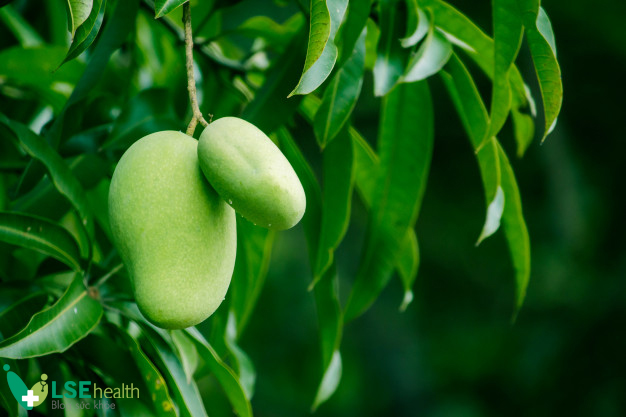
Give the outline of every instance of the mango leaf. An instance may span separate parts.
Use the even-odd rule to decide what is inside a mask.
[[[144,334],[148,342],[144,346],[153,359],[155,359],[167,382],[167,387],[170,389],[178,407],[177,415],[188,417],[196,417],[207,416],[198,388],[194,380],[188,381],[181,363],[176,354],[158,332],[142,320],[140,323]]]
[[[67,0],[68,24],[68,29],[73,37],[78,27],[82,25],[88,18],[92,9],[94,0]]]
[[[470,58],[476,62],[481,69],[489,78],[493,79],[495,66],[494,49],[494,41],[480,29],[466,16],[444,1],[440,0],[421,0],[419,4],[423,7],[428,7],[436,18],[436,25],[452,43],[461,48]],[[514,109],[520,109],[532,104],[532,99],[524,83],[518,68],[513,64],[509,71],[509,79]],[[527,146],[527,138],[515,136],[519,147]]]
[[[275,232],[255,225],[241,217],[237,215],[237,253],[235,267],[230,288],[231,299],[230,310],[236,322],[235,338],[242,333],[252,313],[264,284],[268,269],[271,256],[271,251],[275,236]]]
[[[267,133],[271,133],[288,119],[298,107],[301,97],[286,98],[289,92],[290,86],[297,82],[299,68],[304,57],[303,53],[305,38],[304,32],[301,30],[296,33],[285,51],[277,60],[268,74],[267,78],[261,87],[255,94],[254,99],[243,109],[242,118],[254,124],[260,129]]]
[[[323,191],[320,233],[320,238],[317,250],[316,261],[314,268],[314,278],[308,289],[312,289],[316,285],[333,262],[334,252],[343,238],[348,228],[351,208],[351,200],[354,182],[353,145],[347,128],[344,128],[333,142],[323,152]]]
[[[108,19],[99,41],[94,49],[86,68],[60,114],[55,119],[46,136],[47,141],[56,149],[67,137],[63,136],[66,119],[71,120],[74,112],[83,110],[80,104],[93,90],[106,68],[111,54],[121,46],[134,26],[138,9],[138,0],[128,0],[124,1],[118,1],[112,14]]]
[[[159,18],[169,13],[175,9],[179,7],[189,0],[156,0],[154,4],[155,10],[155,18]]]
[[[561,108],[563,91],[560,68],[556,56],[556,47],[551,23],[545,11],[539,6],[540,2],[536,0],[519,0],[523,15],[524,26],[526,30],[526,36],[538,78],[543,101],[545,125],[542,141],[550,133],[555,126]]]
[[[415,224],[425,189],[433,148],[433,120],[432,105],[429,90],[424,81],[410,84],[400,84],[383,101],[378,145],[380,158],[380,165],[372,202],[365,248],[360,265],[345,311],[346,321],[359,316],[371,305],[390,279],[407,230]]]
[[[188,382],[191,382],[198,365],[198,360],[199,358],[198,353],[193,343],[185,336],[183,332],[174,330],[169,332],[173,343],[177,349],[179,358],[182,364]]]
[[[366,29],[364,29],[360,36],[352,55],[346,62],[335,74],[325,91],[320,108],[316,113],[313,127],[318,143],[322,149],[335,138],[349,118],[355,106],[362,87],[364,70]]]
[[[48,295],[43,292],[35,292],[27,295],[23,298],[0,312],[0,338],[4,339],[13,335],[26,326],[32,316],[44,308],[48,301]]]
[[[489,129],[483,141],[491,140],[490,138],[497,135],[503,126],[511,108],[511,96],[509,74],[510,69],[516,58],[521,45],[523,30],[521,19],[519,15],[517,0],[493,0],[494,51],[494,70]]]
[[[144,378],[149,391],[149,397],[159,416],[177,416],[175,405],[168,392],[166,382],[159,371],[142,350],[138,342],[129,334],[125,330],[120,329],[119,333],[133,358],[136,365],[140,373]]]
[[[503,222],[505,235],[507,240],[515,272],[516,289],[515,304],[515,308],[513,316],[514,321],[523,304],[530,276],[530,241],[522,210],[521,199],[514,173],[506,154],[500,144],[496,142],[498,153],[502,169],[502,186],[506,199],[503,216]]]
[[[487,218],[477,244],[495,232],[502,221],[515,272],[516,282],[515,315],[523,303],[530,274],[530,244],[527,230],[522,212],[520,195],[510,163],[496,138],[492,137],[488,142],[481,145],[480,141],[488,127],[488,115],[477,89],[468,71],[457,57],[453,56],[448,67],[450,74],[444,73],[442,76],[476,152],[485,190],[487,205]]]
[[[441,70],[452,54],[452,46],[449,40],[440,32],[431,27],[426,38],[417,51],[411,58],[405,74],[402,79],[403,82],[413,82],[425,79]]]
[[[311,0],[310,15],[310,28],[306,59],[300,80],[288,97],[297,94],[309,94],[320,86],[330,74],[336,61],[338,53],[334,40],[348,5],[348,0]]]
[[[192,327],[185,330],[186,334],[194,343],[200,354],[224,390],[236,413],[241,417],[252,417],[252,409],[248,398],[237,376],[230,367],[220,359],[216,352],[196,328]]]
[[[343,326],[343,315],[338,297],[338,279],[334,262],[326,271],[323,277],[319,279],[314,291],[317,312],[322,354],[323,374],[312,408],[314,410],[323,402],[327,400],[337,388],[341,374],[341,359],[339,351]],[[311,265],[316,265],[317,250],[321,238],[319,228],[322,215],[322,203],[320,187],[312,170],[288,131],[284,127],[277,131],[281,149],[294,168],[303,185],[307,200],[307,209],[303,217],[302,222],[305,232]]]
[[[407,36],[399,40],[404,48],[409,48],[414,46],[426,36],[431,25],[427,15],[418,5],[417,0],[406,0],[407,4],[407,16],[408,20],[407,25]]]
[[[348,7],[336,37],[336,44],[338,48],[338,52],[337,67],[342,68],[347,60],[353,56],[355,47],[363,31],[366,27],[367,21],[370,13],[372,0],[353,0],[348,2]]]
[[[94,228],[93,220],[85,193],[80,183],[66,163],[56,151],[41,137],[37,135],[25,126],[10,120],[0,113],[0,123],[10,128],[17,138],[22,149],[45,166],[55,187],[74,206],[80,217],[80,225],[78,229],[79,245],[81,253],[81,257],[89,259],[92,251],[90,240],[93,238]]]
[[[2,2],[0,2],[0,19],[17,39],[20,45],[24,48],[37,47],[42,46],[44,42],[40,35],[33,28],[10,4],[3,8]]]
[[[69,50],[61,65],[77,57],[91,45],[95,39],[99,31],[103,21],[106,4],[106,0],[93,0],[93,6],[88,18],[76,31],[75,35],[72,40]]]
[[[458,57],[454,54],[447,68],[450,73],[442,73],[443,79],[474,149],[478,159],[484,188],[487,207],[486,219],[481,233],[477,241],[477,245],[498,230],[504,209],[504,195],[501,185],[501,172],[499,159],[492,136],[488,141],[484,140],[489,128],[489,117],[484,104],[470,74]]]
[[[46,219],[19,213],[0,212],[0,240],[12,244],[35,250],[55,258],[77,271],[81,269],[79,249],[76,242],[70,233],[65,229],[57,224]]]
[[[104,150],[125,150],[137,140],[148,134],[165,130],[177,130],[181,125],[175,113],[171,96],[168,90],[163,88],[145,89],[129,100],[122,110],[115,122],[111,133],[100,148]]]
[[[56,68],[65,55],[66,48],[58,46],[45,46],[47,47],[27,48],[18,47],[6,48],[0,52],[0,77],[5,78],[7,84],[18,86],[19,88],[32,90],[52,106],[55,112],[60,111],[68,98],[69,92],[53,87],[57,85],[68,84],[72,86],[76,84],[85,65],[77,61],[72,62],[55,72]]]
[[[367,208],[371,207],[379,164],[379,158],[366,141],[351,125],[348,131],[353,142],[355,173],[355,184],[360,195]],[[396,267],[401,277],[405,291],[404,301],[401,306],[401,310],[405,310],[413,296],[411,288],[416,277],[419,264],[419,250],[414,230],[411,228],[406,231],[405,243],[400,250],[399,257],[396,263]],[[320,106],[319,98],[309,94],[302,102],[300,109],[303,116],[310,122]]]
[[[57,352],[63,352],[92,331],[99,322],[103,312],[101,304],[89,296],[83,282],[82,274],[76,274],[71,284],[58,301],[48,308],[34,315],[26,327],[18,333],[0,343],[0,356],[5,357],[19,359],[46,355]]]
[[[532,141],[535,133],[535,128],[533,118],[528,114],[519,110],[518,108],[513,107],[511,110],[514,132],[517,144],[517,156],[521,158]]]
[[[376,96],[384,96],[399,82],[404,72],[408,55],[408,51],[403,48],[399,40],[405,35],[406,31],[405,29],[406,23],[403,19],[404,9],[405,3],[400,0],[380,0],[378,4],[379,25],[381,34],[378,43],[376,60],[373,71],[374,77],[374,92]]]
[[[253,362],[245,352],[237,345],[238,329],[239,325],[237,324],[235,315],[231,312],[229,312],[226,328],[224,334],[225,345],[232,356],[232,362],[233,369],[236,373],[239,379],[240,384],[245,394],[246,398],[250,399],[253,397],[256,380],[256,373]]]

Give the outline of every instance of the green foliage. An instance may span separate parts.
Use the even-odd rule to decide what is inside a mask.
[[[161,130],[183,130],[190,116],[184,60],[180,0],[61,0],[69,13],[33,13],[39,6],[34,0],[20,0],[0,8],[0,97],[0,359],[28,359],[30,372],[48,368],[58,379],[86,378],[111,387],[134,381],[146,391],[137,404],[119,401],[119,415],[136,415],[133,406],[156,415],[254,415],[253,396],[265,375],[247,346],[261,344],[272,335],[247,330],[258,321],[265,287],[284,287],[272,273],[295,261],[307,262],[296,244],[285,253],[284,243],[302,234],[307,243],[308,267],[302,269],[306,282],[298,299],[308,299],[317,323],[319,350],[300,362],[307,363],[318,354],[317,367],[302,372],[315,382],[303,385],[309,402],[300,407],[315,410],[333,396],[348,368],[341,350],[345,324],[358,318],[373,305],[395,275],[404,294],[397,302],[403,312],[411,304],[421,259],[416,227],[430,174],[433,149],[457,146],[439,142],[435,124],[442,82],[470,141],[461,151],[474,154],[484,190],[485,220],[477,244],[502,230],[510,254],[515,290],[510,309],[515,317],[522,306],[530,276],[530,242],[506,137],[514,138],[518,156],[522,156],[535,136],[535,102],[516,62],[527,46],[538,78],[543,139],[554,128],[562,101],[561,74],[550,20],[538,0],[495,0],[492,5],[493,39],[451,4],[441,0],[347,0],[206,2],[190,1],[195,39],[195,69],[200,109],[217,117],[238,116],[256,125],[278,145],[303,183],[307,207],[299,229],[279,234],[237,217],[237,257],[231,285],[221,308],[205,323],[183,330],[163,331],[146,322],[133,300],[128,274],[111,239],[107,199],[113,170],[124,152],[141,137]],[[306,314],[291,300],[285,315],[302,315],[298,336],[311,342]],[[12,415],[19,414],[4,386],[0,385],[0,399]],[[115,368],[101,358],[107,354],[125,366]],[[358,246],[356,253],[341,244],[352,239]],[[483,90],[491,93],[486,106]]]

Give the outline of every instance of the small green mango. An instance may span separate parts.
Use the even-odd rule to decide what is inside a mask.
[[[203,172],[211,184],[224,200],[228,202],[243,217],[260,226],[276,230],[286,230],[297,224],[305,212],[306,200],[304,191],[298,177],[288,161],[272,141],[259,129],[247,121],[234,117],[224,117],[209,124],[201,134],[198,149],[199,162]]]
[[[231,279],[236,255],[236,220],[234,210],[223,201],[202,175],[198,162],[196,140],[180,132],[164,131],[146,136],[135,143],[124,153],[115,170],[109,191],[109,216],[114,243],[130,275],[136,301],[140,310],[149,321],[160,327],[171,329],[185,328],[202,322],[216,310],[223,300]]]

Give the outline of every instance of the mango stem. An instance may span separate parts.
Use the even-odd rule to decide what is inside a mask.
[[[193,40],[192,31],[191,13],[190,2],[188,1],[183,6],[183,17],[185,40],[186,68],[187,78],[187,88],[189,93],[189,97],[192,109],[192,118],[187,127],[186,134],[193,137],[198,121],[204,126],[208,126],[208,122],[204,118],[198,104],[196,86],[193,65],[193,48],[194,44]]]

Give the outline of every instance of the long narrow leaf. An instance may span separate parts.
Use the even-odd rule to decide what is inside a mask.
[[[55,258],[77,271],[81,268],[79,249],[76,242],[70,233],[64,228],[57,224],[45,219],[25,214],[6,212],[0,212],[0,240],[8,243],[35,250]]]
[[[68,22],[68,28],[72,36],[74,36],[75,32],[88,18],[90,14],[93,4],[93,0],[67,0]]]
[[[413,82],[425,79],[441,70],[452,54],[452,46],[449,40],[440,32],[431,27],[427,37],[417,51],[413,56],[408,64],[406,72],[403,78],[403,82]]]
[[[297,94],[307,94],[318,88],[330,74],[336,61],[338,53],[334,40],[348,5],[348,0],[311,0],[309,40],[306,59],[300,80],[289,96]]]
[[[403,18],[403,9],[404,3],[400,0],[381,0],[378,4],[379,22],[381,35],[378,44],[376,60],[373,71],[374,77],[374,92],[376,96],[384,96],[399,82],[404,72],[409,52],[403,48],[399,40],[405,33],[405,22]]]
[[[555,126],[562,102],[563,89],[560,68],[556,56],[556,48],[551,23],[545,11],[539,6],[540,2],[536,0],[519,0],[523,15],[524,24],[526,31],[526,38],[528,42],[539,82],[543,102],[545,125],[542,140],[550,133]]]
[[[0,356],[5,357],[19,359],[46,355],[57,352],[62,352],[87,335],[98,324],[103,313],[101,304],[89,296],[81,275],[77,273],[72,284],[55,304],[39,313],[35,314],[26,327],[18,333],[0,343]]]
[[[68,52],[61,65],[64,63],[77,57],[91,45],[95,39],[99,31],[102,24],[106,7],[106,0],[93,0],[93,7],[88,18],[77,30],[71,44]]]
[[[433,148],[433,120],[432,105],[429,90],[424,81],[410,84],[400,84],[383,102],[381,124],[378,143],[380,159],[380,166],[372,203],[365,250],[345,312],[346,320],[353,319],[362,313],[371,305],[390,279],[398,255],[407,229],[415,224],[425,189]]]
[[[356,44],[352,55],[346,62],[335,74],[325,91],[320,108],[315,115],[314,130],[319,146],[323,148],[334,139],[349,119],[359,97],[363,81],[365,58],[365,47],[366,29],[364,29]]]

